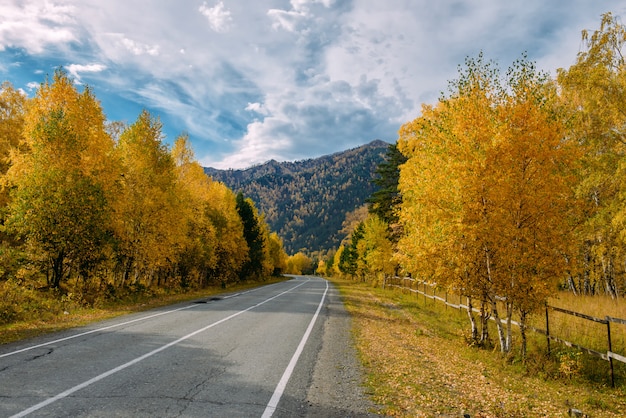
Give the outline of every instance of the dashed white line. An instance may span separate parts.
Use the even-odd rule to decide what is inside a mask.
[[[309,324],[307,329],[282,376],[261,418],[270,418],[274,413],[283,394],[287,384],[294,370],[298,360],[311,333],[328,291],[328,281],[326,281],[326,287],[316,311]]]
[[[246,309],[240,311],[186,335],[178,339],[160,347],[130,361],[88,380],[62,392],[14,415],[11,418],[23,417],[44,407],[62,399],[103,379],[129,367],[194,336],[240,315],[264,304],[283,295],[292,291],[308,282],[308,280],[293,287],[274,296],[256,304]]]
[[[150,315],[132,320],[107,326],[76,334],[62,338],[31,346],[11,352],[0,354],[0,358],[6,357],[50,345],[69,340],[110,329],[127,325],[149,319],[199,306],[200,305],[192,305]],[[255,291],[262,288],[261,287],[234,294],[223,297],[223,299],[226,299]]]

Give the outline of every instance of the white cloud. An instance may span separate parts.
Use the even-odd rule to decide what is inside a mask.
[[[289,11],[277,9],[270,9],[266,14],[275,22],[271,25],[275,29],[283,29],[289,32],[296,32],[298,28],[305,20],[308,16],[307,11],[291,10]]]
[[[269,115],[267,111],[261,103],[256,102],[254,103],[248,103],[248,104],[245,108],[245,110],[258,113],[264,115]]]
[[[0,3],[0,52],[9,47],[23,48],[30,53],[42,53],[50,45],[61,45],[71,42],[77,42],[78,38],[75,29],[75,8],[70,5],[54,3],[49,1],[26,0],[26,1],[11,0]]]
[[[231,12],[225,8],[224,3],[221,1],[212,7],[208,6],[207,2],[203,2],[198,11],[207,18],[212,29],[216,32],[221,33],[225,32],[229,30],[232,19]]]
[[[394,142],[401,124],[417,116],[422,102],[435,102],[449,81],[457,77],[457,66],[483,50],[487,59],[494,59],[504,69],[525,50],[545,71],[572,64],[580,45],[580,30],[598,28],[601,13],[616,8],[613,0],[513,0],[506,2],[498,0],[439,2],[420,0],[370,0],[348,1],[324,0],[206,0],[195,2],[176,2],[168,0],[0,0],[0,73],[17,74],[24,83],[64,63],[89,63],[67,67],[75,79],[106,70],[106,77],[93,77],[95,95],[103,90],[116,118],[134,120],[137,114],[121,115],[115,96],[161,115],[170,138],[184,129],[189,132],[197,154],[206,165],[240,167],[274,158],[279,160],[308,158],[341,150],[378,138]],[[10,65],[20,61],[20,68]]]
[[[81,73],[95,73],[104,71],[107,67],[102,64],[92,64],[84,65],[76,64],[71,64],[66,68],[68,72],[72,75],[77,83],[81,84]]]
[[[152,45],[144,44],[122,36],[121,38],[121,42],[124,47],[134,55],[144,55],[157,56],[159,53],[159,45]]]

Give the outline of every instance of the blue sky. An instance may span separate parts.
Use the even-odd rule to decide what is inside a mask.
[[[525,51],[540,69],[554,74],[557,68],[569,68],[581,47],[581,29],[598,29],[601,15],[610,11],[619,16],[626,15],[626,1],[599,0],[253,0],[4,0],[0,5],[0,79],[9,81],[32,97],[40,83],[62,65],[80,85],[89,85],[101,102],[107,118],[132,123],[144,108],[161,119],[168,144],[184,131],[189,134],[197,159],[202,165],[220,168],[243,168],[270,160],[289,161],[311,158],[355,147],[376,139],[395,142],[400,125],[417,117],[422,103],[434,103],[456,76],[459,64],[482,51],[486,59],[493,60],[504,70]]]

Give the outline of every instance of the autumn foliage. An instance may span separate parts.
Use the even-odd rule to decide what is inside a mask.
[[[559,287],[581,294],[607,293],[615,298],[625,295],[626,186],[624,172],[626,165],[626,68],[623,56],[626,28],[612,14],[605,14],[598,31],[582,33],[584,46],[572,68],[559,70],[556,80],[539,70],[524,55],[502,74],[496,63],[486,61],[482,55],[467,59],[446,93],[433,105],[424,105],[420,116],[401,127],[397,144],[389,150],[387,164],[378,171],[386,191],[370,200],[370,217],[361,221],[337,252],[342,254],[324,265],[324,271],[383,284],[389,274],[405,274],[466,296],[468,306],[478,308],[480,315],[468,308],[473,340],[480,342],[489,340],[487,318],[495,319],[500,349],[508,353],[512,347],[511,317],[520,322],[522,356],[526,350],[525,333],[528,317],[540,310]],[[396,158],[398,149],[405,159]]]
[[[261,215],[254,209],[243,215],[238,209],[236,195],[222,184],[206,176],[202,167],[196,162],[187,135],[181,135],[171,148],[165,143],[160,120],[144,110],[133,123],[108,122],[93,92],[87,87],[81,91],[61,68],[55,72],[53,78],[42,83],[33,98],[29,98],[5,82],[0,89],[0,248],[0,282],[31,288],[46,287],[82,295],[85,302],[117,294],[123,289],[177,288],[184,289],[251,279],[261,279],[283,269],[286,259],[280,239],[270,232]],[[250,233],[248,225],[254,225],[255,240],[253,244],[246,240]]]

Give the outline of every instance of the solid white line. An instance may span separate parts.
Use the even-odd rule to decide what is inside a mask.
[[[99,328],[62,338],[32,346],[6,353],[0,354],[0,358],[6,357],[34,349],[69,340],[102,331],[130,324],[141,321],[176,312],[200,306],[199,304],[193,304],[188,306],[183,307],[139,318],[121,323],[114,324],[109,326]],[[231,295],[222,298],[226,299],[252,292],[268,286],[259,287]]]
[[[180,308],[147,316],[124,322],[92,330],[77,334],[62,338],[32,346],[0,355],[0,359],[1,358],[24,352],[34,349],[57,343],[76,338],[101,331],[104,331],[109,329],[126,325],[144,320],[179,311],[192,308],[194,305],[184,307]]]
[[[283,295],[292,291],[306,283],[306,281],[293,287],[274,296],[256,304],[246,309],[235,313],[227,317],[195,331],[167,344],[145,354],[119,366],[73,387],[53,397],[47,399],[10,417],[13,418],[23,417],[42,408],[66,397],[105,378],[125,369],[175,345],[209,329],[225,322],[266,303]]]
[[[274,413],[283,394],[287,384],[294,370],[298,360],[311,333],[314,325],[321,309],[328,290],[328,281],[326,281],[326,287],[316,311],[310,322],[308,327],[281,378],[261,418],[270,418]]]

